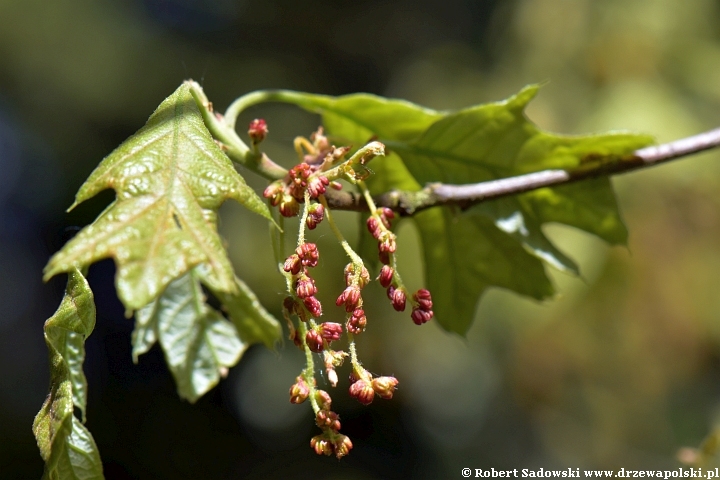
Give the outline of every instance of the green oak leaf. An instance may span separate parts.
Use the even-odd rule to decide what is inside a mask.
[[[322,115],[324,125],[333,137],[358,146],[373,138],[385,143],[390,155],[370,161],[369,168],[378,173],[366,181],[373,194],[395,189],[415,191],[430,182],[457,184],[474,183],[548,169],[573,169],[596,163],[619,161],[654,141],[650,136],[621,132],[581,136],[562,136],[541,131],[524,116],[525,107],[538,91],[539,86],[528,86],[507,100],[449,112],[438,112],[404,102],[362,94],[337,97],[295,94],[285,100]],[[418,214],[416,220],[424,247],[426,279],[433,293],[436,317],[446,329],[464,334],[472,321],[478,296],[487,286],[497,286],[542,299],[553,292],[540,262],[530,261],[534,257],[562,270],[578,274],[577,265],[551,243],[542,230],[543,224],[550,222],[564,223],[597,235],[612,244],[625,244],[627,236],[609,178],[598,178],[553,188],[545,188],[508,198],[481,203],[462,213],[453,214],[446,208]],[[362,225],[360,251],[373,258],[372,240]],[[478,242],[448,239],[449,231],[454,235],[471,235]],[[479,257],[497,267],[489,270],[480,268],[476,261]],[[471,260],[464,263],[453,257],[458,255]],[[519,255],[513,262],[508,256],[509,252]],[[463,291],[462,299],[452,292]]]
[[[164,352],[167,363],[175,379],[179,395],[193,403],[216,385],[229,368],[235,365],[250,344],[262,341],[271,348],[281,335],[280,324],[260,306],[255,296],[244,283],[237,279],[238,294],[221,293],[221,299],[229,313],[231,321],[227,320],[218,312],[206,304],[199,279],[201,275],[193,271],[172,282],[158,298],[136,312],[136,325],[132,336],[133,358],[136,364],[140,355],[148,351],[158,341]]]
[[[90,225],[86,227],[53,256],[45,269],[44,279],[77,267],[82,267],[104,258],[113,257],[117,265],[116,283],[119,296],[128,310],[140,309],[160,294],[169,283],[199,264],[208,264],[207,282],[214,290],[231,293],[237,292],[233,270],[216,229],[216,211],[226,199],[234,199],[251,210],[270,219],[270,214],[266,205],[235,170],[232,163],[216,144],[207,130],[187,84],[183,84],[159,106],[143,128],[127,140],[101,162],[77,193],[74,206],[109,188],[116,190],[116,200]]]
[[[97,447],[91,435],[83,424],[87,399],[87,383],[82,368],[85,356],[84,343],[93,330],[95,323],[95,307],[92,292],[83,275],[76,269],[70,269],[67,288],[60,306],[53,316],[45,322],[44,333],[50,361],[50,392],[33,423],[33,429],[45,466],[44,479],[68,479],[87,480],[104,478],[102,466]],[[76,418],[73,412],[74,408],[80,410],[83,420]]]

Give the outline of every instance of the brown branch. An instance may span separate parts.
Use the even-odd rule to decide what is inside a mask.
[[[421,191],[408,191],[394,190],[375,197],[375,204],[392,208],[403,215],[411,215],[421,210],[435,206],[452,204],[465,207],[488,200],[517,194],[541,188],[561,185],[596,177],[614,175],[652,166],[697,153],[720,146],[720,128],[700,134],[661,145],[646,147],[635,151],[634,155],[608,161],[607,157],[589,161],[572,170],[545,170],[517,176],[472,184],[456,185],[437,183],[428,184]],[[367,204],[361,195],[352,192],[328,191],[327,199],[330,207],[337,209],[359,211],[367,211]]]

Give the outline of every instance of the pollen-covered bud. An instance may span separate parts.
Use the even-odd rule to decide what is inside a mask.
[[[394,235],[390,234],[378,242],[378,249],[380,253],[385,252],[390,253],[394,253],[396,250],[396,240]]]
[[[367,220],[366,224],[368,230],[375,239],[379,239],[379,238],[383,232],[382,228],[380,226],[380,222],[376,216],[370,216]]]
[[[291,195],[283,194],[280,203],[279,210],[282,216],[287,217],[292,217],[296,216],[299,212],[300,206],[297,200]]]
[[[302,377],[298,376],[296,379],[296,383],[291,386],[290,391],[290,402],[294,404],[299,404],[304,402],[307,398],[309,394],[310,390],[308,385]]]
[[[302,299],[313,296],[317,293],[317,288],[316,288],[314,280],[310,277],[306,275],[302,275],[296,282],[296,293],[298,297]]]
[[[303,299],[303,303],[305,307],[315,319],[322,315],[322,306],[319,300],[316,297],[312,296]]]
[[[334,438],[333,445],[335,455],[338,460],[344,456],[346,456],[353,447],[351,440],[347,436],[343,435],[339,435]]]
[[[396,288],[391,285],[387,290],[388,297],[392,302],[393,308],[397,311],[404,311],[406,304],[406,294],[402,288]]]
[[[300,257],[296,254],[291,254],[285,261],[283,266],[283,270],[294,275],[298,274],[300,270],[302,265]]]
[[[338,378],[335,368],[341,366],[347,353],[341,351],[325,350],[323,353],[323,358],[327,376],[329,382],[334,388],[337,384]]]
[[[264,140],[268,133],[268,129],[266,121],[263,119],[253,119],[249,125],[248,134],[254,144],[258,144]]]
[[[386,228],[391,228],[391,220],[395,218],[395,214],[393,210],[387,207],[381,207],[377,210],[379,211],[379,215],[382,221]]]
[[[389,376],[384,376],[382,377],[378,377],[372,380],[372,387],[375,393],[379,396],[384,399],[392,399],[394,391],[396,387],[399,382],[395,377]]]
[[[340,295],[336,300],[336,305],[339,306],[345,304],[345,308],[348,313],[352,311],[359,306],[359,301],[361,296],[360,287],[350,285]]]
[[[335,190],[339,191],[343,188],[342,184],[336,181],[331,181],[333,182],[330,182],[329,186]]]
[[[307,187],[307,190],[311,198],[316,198],[320,195],[326,193],[326,188],[329,184],[327,177],[320,175],[322,176],[315,177],[310,180]]]
[[[296,254],[299,256],[303,266],[310,267],[314,267],[317,265],[319,258],[319,252],[315,243],[305,243],[297,247]]]
[[[308,209],[308,215],[306,220],[306,224],[309,230],[314,230],[317,226],[324,218],[324,208],[322,204],[312,204]]]
[[[362,333],[366,329],[367,321],[365,313],[363,309],[357,308],[353,311],[352,315],[346,323],[346,327],[348,331],[355,335]]]
[[[319,428],[324,429],[330,429],[336,431],[340,430],[341,426],[338,414],[334,412],[327,410],[320,410],[316,415],[316,424]]]
[[[323,410],[330,410],[331,406],[332,400],[330,396],[326,391],[318,389],[315,393],[315,398],[317,402],[320,409]]]
[[[330,456],[333,452],[334,448],[332,443],[322,435],[317,435],[312,437],[310,443],[311,447],[317,455],[323,455]]]
[[[322,338],[328,342],[331,342],[339,339],[342,334],[342,325],[338,323],[332,322],[324,322],[317,327]]]
[[[318,353],[322,352],[324,347],[323,344],[323,339],[319,332],[314,329],[312,329],[307,332],[305,339],[307,347],[313,352]]]
[[[349,392],[350,396],[357,399],[361,403],[365,405],[369,405],[374,399],[375,392],[371,384],[363,379],[360,379],[351,384],[349,388]]]
[[[411,317],[413,321],[416,325],[421,325],[427,322],[434,317],[434,312],[431,310],[424,310],[417,306],[412,309]]]
[[[354,281],[357,281],[358,286],[362,289],[370,282],[370,278],[367,269],[363,266],[360,271],[360,275],[356,277],[356,266],[352,263],[350,263],[345,266],[344,273],[345,282],[348,287],[352,285]]]
[[[265,198],[269,199],[272,206],[277,206],[281,199],[285,186],[281,181],[276,181],[269,184],[264,190],[263,195]]]
[[[427,311],[431,310],[433,305],[430,291],[426,289],[419,289],[413,296],[413,298],[418,304],[421,309]]]
[[[383,265],[383,266],[378,277],[379,283],[385,288],[389,287],[392,282],[394,275],[394,269],[388,265]]]

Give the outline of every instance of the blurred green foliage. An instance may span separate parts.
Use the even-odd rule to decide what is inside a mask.
[[[356,2],[349,7],[326,1],[203,2],[187,0],[22,2],[2,0],[0,4],[0,235],[0,272],[13,272],[12,281],[0,279],[0,302],[18,307],[0,320],[0,359],[6,366],[0,378],[0,465],[9,478],[38,477],[43,468],[29,427],[47,389],[47,366],[41,326],[59,303],[60,289],[40,285],[40,268],[61,243],[61,226],[89,224],[107,199],[64,213],[74,191],[100,160],[143,124],[156,105],[189,76],[202,81],[206,92],[219,109],[250,89],[279,87],[333,94],[367,91],[446,110],[504,98],[526,84],[547,81],[527,115],[544,130],[576,134],[622,128],[648,133],[665,142],[720,125],[720,7],[713,0],[607,0],[534,0],[499,2]],[[102,309],[112,303],[103,268],[95,269],[98,325],[88,344],[88,426],[97,440],[109,478],[293,478],[310,471],[318,478],[404,478],[456,477],[460,468],[589,467],[661,468],[679,466],[674,457],[681,445],[697,446],[720,414],[720,248],[720,158],[713,152],[613,180],[630,234],[628,248],[610,248],[594,238],[566,227],[548,226],[544,232],[581,265],[582,279],[551,271],[560,296],[542,304],[494,289],[485,295],[466,341],[433,326],[417,327],[389,307],[380,288],[374,287],[377,302],[367,297],[369,326],[358,347],[371,372],[394,374],[401,380],[396,398],[362,410],[350,402],[337,407],[357,440],[353,454],[340,464],[315,457],[306,444],[312,421],[305,410],[286,402],[287,390],[302,363],[289,344],[277,357],[254,346],[216,394],[193,409],[176,398],[168,371],[150,359],[131,366],[129,338],[132,321]],[[235,266],[267,307],[277,313],[284,285],[275,271],[263,220],[228,204],[221,209],[221,226]],[[262,114],[270,126],[268,149],[274,159],[292,161],[291,138],[314,131],[318,119],[286,106],[253,108],[238,124]],[[325,262],[316,279],[322,301],[331,302],[342,287],[343,254],[322,225],[315,234]],[[409,222],[400,225],[399,253],[403,277],[411,289],[423,286],[417,234]],[[358,230],[353,214],[338,215],[349,238]],[[246,175],[256,189],[264,182]]]

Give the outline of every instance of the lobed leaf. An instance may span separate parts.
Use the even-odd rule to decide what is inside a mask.
[[[437,112],[404,102],[362,94],[334,98],[299,94],[293,102],[306,109],[321,114],[328,133],[355,145],[365,144],[370,138],[377,138],[389,148],[390,156],[373,160],[369,165],[377,174],[366,181],[373,194],[394,189],[418,190],[426,183],[468,184],[548,169],[574,169],[590,163],[619,161],[653,141],[652,137],[624,132],[582,136],[562,136],[541,131],[524,116],[524,108],[537,93],[539,86],[529,86],[505,101],[477,106],[453,112]],[[585,230],[613,244],[625,244],[627,235],[610,182],[606,177],[553,188],[544,188],[509,198],[485,202],[461,213],[453,213],[445,207],[418,214],[415,218],[424,248],[426,279],[433,293],[436,316],[445,329],[464,334],[471,324],[479,295],[489,286],[503,287],[541,300],[554,292],[539,260],[571,273],[578,273],[578,266],[543,235],[542,225],[548,222],[559,222]],[[369,238],[363,225],[360,250],[367,255],[374,255]],[[494,268],[482,267],[481,261]]]
[[[91,435],[84,425],[87,396],[87,383],[82,368],[85,354],[84,341],[91,333],[95,324],[95,309],[93,295],[83,275],[75,268],[69,272],[66,293],[57,312],[45,322],[44,333],[50,361],[50,392],[33,423],[33,429],[45,466],[44,478],[88,480],[104,478],[98,450]],[[74,407],[81,411],[82,421],[74,416]]]
[[[127,140],[102,161],[80,189],[71,208],[108,188],[116,190],[116,200],[90,225],[86,227],[53,256],[45,268],[44,276],[46,280],[59,273],[87,265],[104,258],[113,257],[117,265],[116,289],[127,310],[140,309],[159,295],[171,281],[183,275],[200,263],[208,266],[207,283],[214,289],[221,292],[238,293],[234,273],[216,228],[216,211],[226,199],[233,199],[260,215],[271,218],[268,207],[235,170],[230,160],[224,155],[207,130],[187,84],[183,84],[159,106],[142,129]]]
[[[146,353],[157,341],[161,345],[169,368],[175,379],[179,395],[193,403],[216,385],[229,368],[236,364],[249,345],[263,341],[270,349],[281,336],[281,326],[259,303],[252,291],[240,280],[236,279],[238,293],[230,294],[220,292],[220,298],[229,314],[231,321],[226,320],[221,314],[206,304],[199,279],[200,274],[193,271],[171,283],[157,299],[136,312],[136,325],[132,336],[133,348],[133,359],[137,363],[139,355]]]

